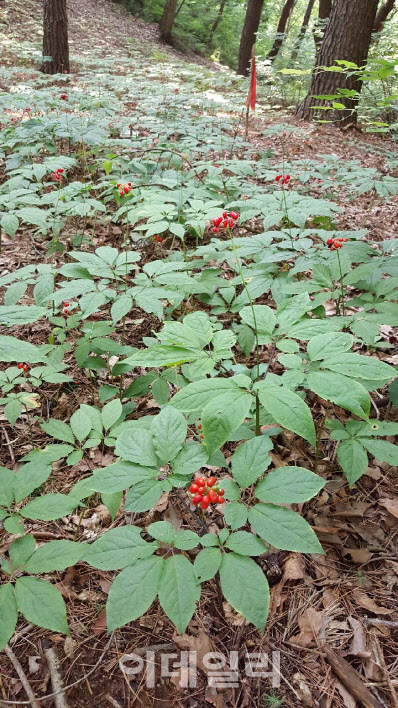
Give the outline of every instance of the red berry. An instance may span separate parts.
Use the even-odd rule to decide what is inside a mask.
[[[194,505],[198,505],[202,500],[202,496],[199,494],[198,494],[193,497],[192,502]]]
[[[19,363],[17,367],[19,369],[23,369],[23,365],[24,367],[23,363]]]
[[[211,503],[216,503],[218,498],[216,493],[215,491],[211,489],[209,492],[209,498]]]
[[[197,485],[202,486],[204,487],[206,483],[206,479],[204,477],[200,477],[196,479],[195,482]]]
[[[212,232],[216,234],[218,233],[218,228],[216,227],[212,227]]]
[[[275,177],[275,181],[278,182],[282,179],[282,175],[278,175]]]
[[[193,494],[198,492],[198,486],[194,484],[192,484],[189,489],[189,491]]]
[[[201,508],[205,510],[206,509],[207,509],[210,504],[210,499],[207,495],[207,497],[202,498],[200,504],[201,502]]]
[[[220,225],[223,219],[222,217],[216,217],[212,219],[212,223],[214,224],[215,227],[221,226]]]
[[[198,423],[197,425],[197,429],[199,429],[199,431],[202,427],[201,423]]]
[[[228,216],[226,212],[224,211],[222,215],[222,216],[224,220],[228,218]]]
[[[218,491],[218,495],[222,497],[224,494],[224,489],[219,488]]]
[[[228,224],[231,229],[234,225],[234,222],[232,218],[231,217],[228,221]]]
[[[225,219],[222,223],[223,227],[226,228],[228,227],[228,219]]]
[[[23,371],[26,372],[29,370],[29,366],[26,364],[24,364],[23,367]]]
[[[207,481],[208,488],[209,487],[213,487],[216,483],[217,482],[216,477],[212,476]]]
[[[221,504],[225,503],[225,498],[223,497],[218,497],[217,502],[217,504]]]
[[[239,214],[237,212],[233,211],[230,212],[230,217],[235,220],[237,220],[239,218]]]

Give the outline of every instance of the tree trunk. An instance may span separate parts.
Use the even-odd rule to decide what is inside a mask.
[[[209,32],[208,40],[207,42],[208,46],[211,46],[214,34],[217,29],[222,17],[225,8],[226,2],[226,0],[221,0],[218,11],[217,16]]]
[[[312,106],[329,106],[331,101],[314,98],[319,95],[335,95],[339,88],[361,92],[362,83],[357,76],[346,76],[346,72],[332,72],[324,71],[320,68],[324,66],[330,67],[335,64],[335,60],[344,60],[353,62],[358,66],[362,66],[366,63],[378,4],[378,0],[335,0],[325,33],[321,49],[318,54],[310,88],[308,95],[298,108],[296,113],[301,119],[309,120],[313,117],[315,112]],[[336,99],[352,112],[348,115],[338,110],[322,111],[322,119],[339,121],[340,125],[356,122],[357,98],[347,98],[342,96]]]
[[[175,18],[176,14],[177,6],[177,0],[166,0],[166,2],[163,13],[160,23],[160,39],[168,44],[172,44],[172,37],[171,33]]]
[[[275,40],[271,49],[266,58],[269,59],[273,62],[278,54],[283,44],[286,27],[288,21],[294,6],[296,0],[286,0],[286,1],[281,13],[276,32]]]
[[[328,19],[331,13],[332,8],[333,0],[319,0],[319,12],[318,16],[320,20],[324,20]]]
[[[256,39],[256,34],[259,27],[264,0],[248,0],[248,2],[245,19],[240,42],[237,73],[244,76],[248,76],[249,72],[252,49]]]
[[[301,45],[306,33],[310,20],[312,12],[315,2],[315,0],[309,0],[305,14],[303,20],[300,31],[295,43],[292,53],[290,61],[292,64],[296,61]]]
[[[330,16],[332,8],[333,0],[319,0],[319,4],[318,21],[313,31],[315,44],[318,52],[322,44],[326,23]]]
[[[394,8],[395,4],[395,0],[387,0],[380,8],[376,16],[373,28],[373,32],[376,33],[380,32],[383,28],[385,22],[390,14]]]
[[[50,56],[52,61],[44,61],[41,67],[41,71],[46,74],[69,73],[70,68],[69,63],[68,30],[67,9],[66,0],[44,0],[43,44],[43,57]]]

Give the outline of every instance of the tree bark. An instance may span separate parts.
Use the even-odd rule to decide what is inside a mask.
[[[290,60],[291,64],[296,61],[301,45],[306,33],[311,17],[312,11],[316,0],[309,0],[305,14],[303,20],[300,31],[295,43]]]
[[[297,109],[297,114],[301,119],[309,120],[313,117],[315,112],[312,106],[329,106],[331,101],[314,98],[319,95],[335,95],[339,88],[360,92],[362,87],[360,79],[356,76],[347,76],[345,72],[332,72],[324,71],[320,68],[324,66],[330,67],[335,64],[335,60],[344,60],[352,62],[359,66],[366,64],[378,4],[378,0],[335,0],[325,33],[321,49],[318,54],[309,92],[307,96]],[[338,110],[322,111],[322,119],[338,121],[340,125],[356,122],[357,98],[347,98],[342,96],[336,99],[352,112],[348,115]]]
[[[69,61],[68,32],[68,24],[66,0],[44,0],[43,44],[43,56],[51,56],[51,61],[44,61],[41,67],[41,71],[46,74],[69,73],[70,68]]]
[[[214,22],[209,32],[208,39],[208,43],[207,41],[208,46],[211,46],[214,34],[217,29],[222,17],[225,7],[226,4],[226,0],[221,0],[218,12]]]
[[[172,36],[171,34],[176,14],[177,6],[177,0],[166,0],[166,2],[160,24],[159,28],[160,32],[160,39],[168,44],[172,44]]]
[[[276,32],[275,40],[271,49],[266,58],[269,59],[273,62],[278,54],[282,46],[285,37],[284,37],[286,26],[294,6],[296,0],[286,0],[280,16]]]
[[[246,14],[240,42],[239,52],[237,73],[244,76],[248,76],[249,72],[252,49],[256,39],[256,35],[259,27],[264,0],[248,0]]]
[[[393,10],[395,5],[395,0],[387,0],[380,8],[376,16],[373,28],[373,32],[376,33],[380,32],[383,29],[385,21],[389,18],[388,17]]]

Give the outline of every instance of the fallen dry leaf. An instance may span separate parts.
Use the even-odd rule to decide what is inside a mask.
[[[95,622],[92,624],[91,629],[92,635],[93,633],[96,637],[97,636],[101,634],[106,631],[106,611],[107,610],[103,609],[98,616]]]
[[[303,579],[305,575],[305,570],[304,559],[301,554],[295,554],[288,557],[284,564],[283,569],[282,584],[289,580],[296,580]]]
[[[110,589],[112,585],[112,580],[102,577],[101,577],[99,581],[99,586],[100,584],[101,589],[105,594],[109,594]]]
[[[235,612],[229,603],[223,602],[223,607],[226,619],[234,626],[240,626],[245,623],[245,618],[239,613]]]
[[[398,499],[381,498],[380,500],[379,498],[379,504],[385,507],[389,513],[398,518]]]
[[[66,637],[64,641],[64,650],[65,656],[69,658],[69,659],[73,659],[74,653],[77,647],[78,646],[76,641],[69,637]]]
[[[181,529],[183,521],[182,517],[177,510],[173,506],[169,506],[165,513],[163,518],[171,523],[175,531],[177,532]]]
[[[301,700],[301,705],[311,708],[314,706],[312,695],[309,687],[305,680],[305,676],[299,673],[295,673],[292,678],[294,683],[297,687],[297,693]]]
[[[205,693],[205,701],[210,704],[216,708],[225,708],[226,704],[224,699],[223,694],[218,692],[217,689],[212,686],[207,686]]]
[[[298,620],[298,623],[300,630],[299,634],[291,638],[290,643],[300,646],[304,648],[308,647],[314,643],[314,638],[320,636],[323,623],[323,613],[309,607],[301,616]]]
[[[345,708],[357,708],[357,702],[340,681],[336,680],[336,687],[344,703]]]
[[[197,667],[207,674],[210,668],[204,664],[203,660],[205,655],[216,650],[210,638],[201,628],[197,636],[184,634],[180,636],[177,634],[173,635],[173,641],[182,648],[196,652]]]
[[[363,627],[360,621],[349,615],[348,619],[354,632],[353,638],[348,654],[360,657],[361,658],[369,658],[371,653],[367,650],[366,645],[365,635]]]
[[[341,548],[341,554],[346,557],[354,563],[362,564],[368,562],[371,558],[373,554],[366,548]]]
[[[380,615],[387,615],[391,614],[393,610],[377,605],[371,598],[360,590],[357,589],[353,591],[353,598],[356,603],[361,607],[375,614]]]
[[[364,669],[366,678],[372,681],[381,681],[385,678],[383,670],[384,660],[382,649],[375,635],[371,632],[370,639],[370,650],[371,650],[369,659],[365,662]]]
[[[156,505],[152,508],[152,512],[158,512],[165,511],[168,505],[168,493],[163,491],[162,495]]]

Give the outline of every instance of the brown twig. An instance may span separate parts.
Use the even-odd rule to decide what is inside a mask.
[[[40,697],[39,702],[55,696],[61,694],[84,681],[97,670],[110,646],[114,636],[114,632],[112,632],[107,643],[106,644],[104,649],[95,665],[90,670],[90,671],[81,678],[66,686],[60,691],[53,692]],[[0,700],[0,705],[9,705],[13,706],[20,705],[33,705],[33,708],[40,708],[38,701],[31,693],[35,702],[34,704],[32,700],[26,701],[16,701]],[[22,668],[12,651],[7,645],[4,649],[8,655],[7,648],[8,647],[14,659],[10,658],[13,663],[16,661],[23,674]],[[19,675],[22,683],[23,683],[21,675]],[[27,693],[28,693],[27,688],[24,686]],[[27,684],[30,690],[31,690],[29,684]],[[17,668],[16,664],[13,665]],[[25,678],[27,682],[26,676]]]
[[[322,651],[327,661],[331,666],[334,672],[349,691],[359,702],[365,708],[383,708],[382,704],[377,700],[365,686],[363,677],[343,658],[338,655],[327,643],[322,645]]]
[[[24,671],[20,663],[8,643],[5,647],[5,652],[12,663],[17,673],[28,698],[31,699],[26,703],[36,708],[40,708],[40,705],[34,694]],[[5,701],[0,701],[0,703],[12,704],[16,702],[12,701],[13,702]]]
[[[67,698],[66,697],[61,676],[59,660],[54,648],[52,647],[46,649],[44,653],[49,668],[51,679],[51,684],[55,693],[54,698],[55,708],[68,708]]]

